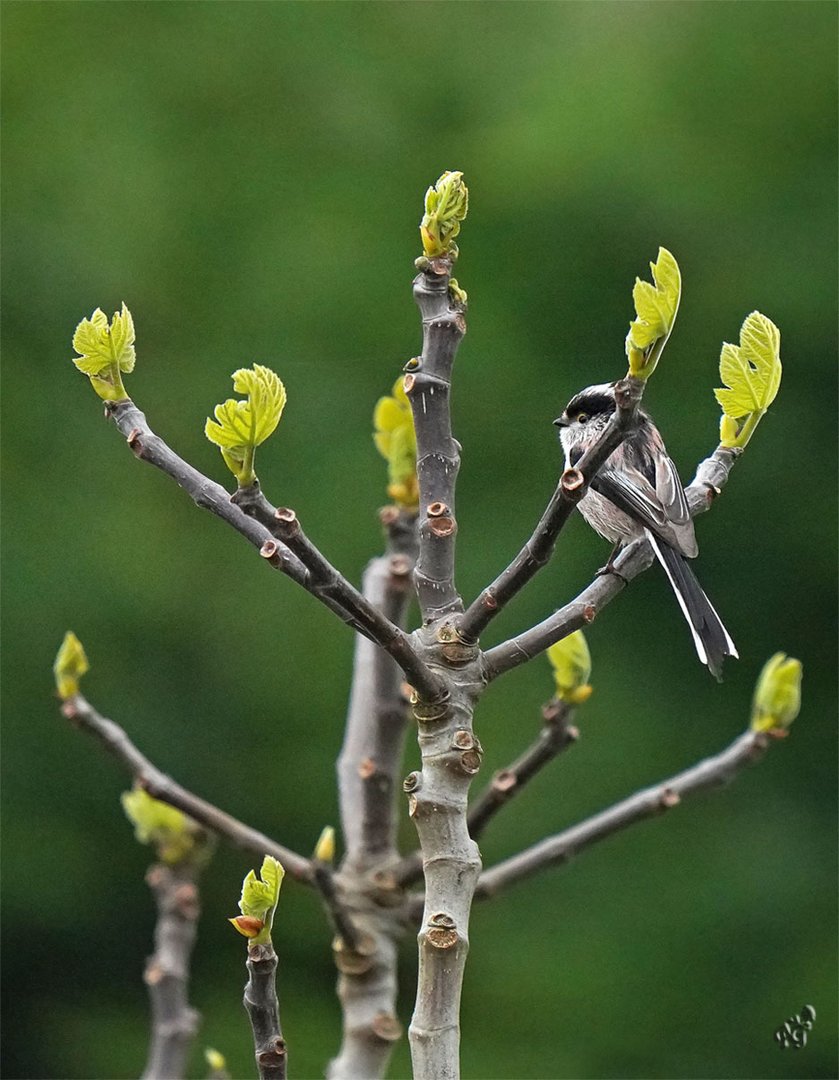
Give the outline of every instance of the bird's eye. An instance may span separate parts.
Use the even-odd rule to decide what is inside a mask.
[[[577,417],[579,424],[585,424],[589,419],[588,413],[580,412]]]

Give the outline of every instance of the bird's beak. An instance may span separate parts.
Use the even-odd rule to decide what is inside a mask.
[[[564,412],[560,417],[556,418],[553,422],[554,425],[558,427],[565,427],[570,425],[570,421]]]

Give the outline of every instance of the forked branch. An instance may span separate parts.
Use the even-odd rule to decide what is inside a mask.
[[[484,653],[485,675],[488,682],[514,667],[531,659],[574,631],[592,622],[602,609],[636,576],[648,567],[655,560],[648,540],[640,539],[627,546],[614,561],[610,572],[601,574],[574,599],[539,624]],[[694,479],[685,491],[691,515],[695,516],[708,510],[727,481],[730,471],[741,451],[720,446],[699,465]]]
[[[643,380],[628,376],[616,385],[616,410],[599,439],[573,467],[565,470],[552,497],[531,536],[512,562],[476,599],[465,612],[460,624],[460,632],[466,639],[476,639],[491,621],[540,569],[550,560],[559,534],[600,469],[629,433],[634,425],[645,385]]]

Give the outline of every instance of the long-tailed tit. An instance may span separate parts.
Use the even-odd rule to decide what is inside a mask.
[[[719,681],[725,656],[738,657],[733,641],[686,561],[699,553],[693,525],[680,477],[666,450],[661,435],[648,415],[639,409],[637,425],[607,461],[579,505],[583,518],[601,535],[615,544],[625,544],[646,535],[667,576],[692,632],[697,654]],[[614,384],[600,384],[586,388],[573,397],[556,423],[565,455],[566,467],[575,465],[602,434],[616,408]]]

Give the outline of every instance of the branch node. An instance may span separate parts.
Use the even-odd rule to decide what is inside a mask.
[[[336,936],[333,940],[332,947],[335,965],[338,970],[344,974],[360,975],[370,970],[373,965],[377,948],[375,939],[370,934],[361,934],[354,948],[349,948],[341,936]]]
[[[427,509],[427,517],[441,517],[450,513],[449,507],[443,501],[437,501],[430,503]]]
[[[594,604],[588,603],[583,609],[582,616],[585,623],[589,624],[593,622],[597,615],[597,609]]]
[[[379,1012],[374,1017],[370,1024],[372,1034],[384,1042],[388,1043],[397,1042],[401,1038],[403,1030],[401,1023],[396,1016],[385,1012]]]
[[[449,697],[448,693],[438,701],[428,702],[420,700],[414,691],[411,697],[411,701],[414,716],[418,723],[429,723],[443,720],[448,716]]]
[[[514,771],[510,769],[505,769],[497,772],[493,778],[491,785],[492,789],[502,795],[506,795],[514,789],[518,783],[518,779]]]
[[[408,360],[403,369],[407,373],[419,371],[422,367],[422,356],[414,356]]]
[[[410,793],[418,791],[422,785],[422,777],[420,772],[414,771],[407,776],[403,782],[403,791]]]
[[[359,763],[357,772],[360,778],[365,781],[370,779],[376,774],[377,770],[375,762],[369,757],[364,757]]]
[[[457,944],[459,937],[454,919],[446,913],[437,913],[429,917],[428,924],[429,928],[426,932],[426,940],[435,948],[445,950],[451,948]]]
[[[455,533],[456,529],[456,520],[452,517],[446,516],[431,519],[428,526],[429,531],[436,537],[441,538],[448,537]]]
[[[451,744],[453,749],[466,750],[472,749],[476,745],[476,741],[472,732],[467,729],[459,729],[454,733]]]
[[[563,493],[567,498],[573,502],[578,502],[584,493],[585,487],[585,478],[580,470],[571,466],[563,472],[560,481],[560,486]]]
[[[277,541],[269,539],[262,544],[259,550],[259,555],[273,564],[271,565],[278,565],[281,560],[279,554],[280,546]]]
[[[394,578],[401,579],[407,578],[410,574],[412,567],[412,561],[409,556],[402,554],[392,555],[389,561],[388,567],[390,575]]]
[[[468,775],[474,775],[480,770],[482,758],[480,749],[476,747],[463,753],[460,758],[460,764],[463,771]]]
[[[409,373],[404,376],[403,383],[403,388],[406,394],[410,394],[414,388],[415,384],[415,376]]]
[[[666,787],[662,789],[659,799],[659,805],[664,810],[672,808],[679,804],[681,800],[680,796],[676,790]]]

